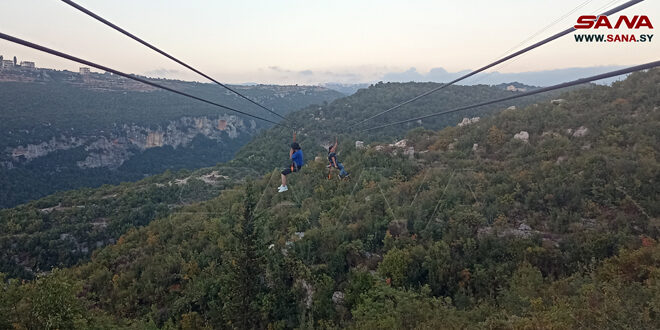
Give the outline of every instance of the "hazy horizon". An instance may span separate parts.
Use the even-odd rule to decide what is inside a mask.
[[[270,84],[372,83],[394,77],[418,77],[432,81],[441,68],[450,74],[477,68],[492,61],[520,42],[581,4],[585,5],[524,45],[530,44],[573,25],[578,16],[600,12],[622,3],[608,0],[537,2],[509,0],[497,4],[482,0],[465,3],[441,1],[416,1],[403,3],[392,1],[333,2],[313,3],[299,1],[231,3],[203,0],[185,2],[146,0],[138,2],[127,1],[78,0],[80,4],[223,82],[235,84],[251,83]],[[59,1],[26,0],[5,3],[0,16],[2,32],[127,72],[155,77],[200,81],[204,79]],[[576,43],[571,36],[566,36],[495,68],[490,76],[560,70],[620,67],[655,61],[660,50],[657,41],[643,44],[605,43]],[[37,66],[76,71],[80,65],[0,40],[0,55],[36,62]],[[620,12],[627,15],[648,15],[653,23],[660,8],[660,2],[646,1]],[[654,33],[646,29],[635,33]],[[633,33],[622,28],[618,33]]]
[[[515,82],[533,86],[547,86],[609,71],[620,69],[626,66],[594,66],[589,67],[561,68],[563,69],[504,73],[495,71],[478,74],[455,84],[458,85],[475,85],[479,84],[494,85]],[[305,84],[295,83],[286,84],[278,83],[241,82],[229,83],[233,85],[245,86],[254,85],[293,85],[326,86],[332,85],[341,86],[357,86],[374,84],[380,82],[425,82],[446,83],[471,71],[465,70],[449,72],[442,68],[433,68],[427,72],[420,72],[414,67],[400,72],[390,72],[375,80],[358,82],[326,81]],[[190,82],[212,83],[204,78],[194,76],[190,79],[175,77],[167,77],[167,72],[147,72],[140,75],[155,79],[169,79]],[[53,68],[37,66],[38,69],[63,70],[77,72],[76,68]],[[626,77],[622,76],[594,82],[607,84]],[[4,55],[6,59],[12,59],[14,56],[0,53],[0,57]],[[90,72],[103,73],[102,71],[92,68]],[[28,58],[23,58],[16,61],[34,61]]]

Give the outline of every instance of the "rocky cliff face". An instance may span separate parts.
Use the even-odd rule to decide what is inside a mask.
[[[45,155],[58,150],[68,150],[79,146],[83,144],[85,140],[75,137],[70,137],[60,136],[59,138],[53,137],[48,141],[37,144],[29,144],[25,146],[19,146],[10,150],[11,158],[16,162],[23,160],[28,161]]]
[[[83,169],[105,167],[115,170],[133,155],[151,148],[169,146],[175,148],[186,147],[194,138],[200,134],[210,139],[219,141],[235,139],[241,134],[253,134],[256,130],[256,124],[253,120],[247,123],[236,116],[230,115],[220,115],[216,117],[183,117],[175,121],[170,121],[167,125],[152,128],[129,124],[118,125],[113,131],[92,136],[65,136],[53,137],[49,140],[36,144],[31,144],[9,148],[8,152],[11,158],[11,162],[3,162],[2,167],[11,168],[57,151],[83,147],[87,154],[86,159],[78,162],[77,166]]]

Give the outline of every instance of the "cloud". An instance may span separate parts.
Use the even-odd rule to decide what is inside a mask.
[[[274,65],[263,68],[259,68],[259,71],[263,73],[262,77],[267,75],[269,80],[284,83],[318,84],[330,82],[353,83],[360,83],[373,80],[368,78],[358,70],[353,70],[347,69],[339,71],[323,70],[310,70],[312,69],[296,70]]]
[[[336,79],[337,79],[358,80],[363,79],[363,76],[359,74],[346,72],[348,73],[340,73],[329,71],[324,71],[323,74],[324,75],[328,77],[332,77]]]
[[[293,72],[291,70],[280,68],[282,67],[276,66],[269,66],[268,69],[276,72],[287,73]]]
[[[422,81],[425,77],[417,71],[416,68],[412,67],[407,70],[403,72],[397,72],[387,73],[383,76],[382,81],[396,82]]]
[[[230,81],[246,81],[264,83],[293,84],[307,84],[311,85],[328,83],[349,84],[356,84],[373,83],[378,81],[393,82],[435,82],[446,83],[470,72],[472,70],[463,70],[451,72],[441,67],[432,68],[427,72],[420,72],[417,68],[413,67],[400,71],[391,71],[393,68],[379,67],[351,67],[314,70],[310,69],[298,70],[274,65],[258,68],[259,74],[254,74],[234,76]],[[511,73],[492,72],[488,73],[481,73],[459,82],[460,85],[468,85],[483,84],[494,85],[504,83],[518,82],[536,86],[547,86],[589,76],[621,68],[621,66],[607,66],[597,67],[568,68],[551,70]],[[171,69],[160,68],[144,73],[148,76],[161,78],[191,80],[200,78],[190,72]],[[217,73],[218,77],[228,77],[227,73]],[[615,79],[598,82],[600,83],[609,83]]]
[[[503,83],[518,82],[535,86],[548,86],[597,74],[622,68],[621,66],[600,66],[598,67],[566,68],[562,69],[513,73],[488,72],[478,74],[459,82],[462,85],[487,84],[493,85]],[[383,75],[381,80],[388,82],[408,82],[412,81],[419,82],[438,82],[445,83],[471,72],[471,70],[465,70],[454,72],[450,72],[440,67],[431,69],[428,73],[419,73],[416,68],[412,67],[407,70],[402,72],[390,72]],[[611,79],[609,80],[599,81],[599,83],[609,83],[617,79]]]
[[[490,74],[486,74],[481,77],[477,77],[477,83],[486,84],[495,84],[513,82],[515,81],[530,85],[539,86],[548,86],[574,80],[623,68],[623,66],[597,66],[593,67],[568,68],[552,70],[536,71],[513,73],[504,73],[494,72]],[[596,82],[599,83],[608,84],[621,78],[622,77],[616,77]]]
[[[381,80],[389,82],[408,82],[412,81],[423,82],[429,81],[436,82],[447,82],[456,78],[469,72],[469,70],[467,70],[451,73],[440,67],[431,69],[428,73],[425,74],[418,72],[416,68],[412,67],[403,72],[392,72],[384,74]]]

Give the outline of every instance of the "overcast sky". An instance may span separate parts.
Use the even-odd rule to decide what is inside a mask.
[[[532,40],[529,44],[573,25],[579,15],[601,12],[626,1],[598,0],[463,0],[408,0],[404,1],[374,0],[295,1],[291,0],[247,0],[241,1],[199,0],[76,0],[80,4],[223,82],[244,83],[314,84],[325,82],[357,83],[377,81],[390,74],[414,69],[423,75],[437,67],[451,72],[476,68],[488,63],[539,30],[584,3],[582,8]],[[127,72],[174,78],[204,80],[58,0],[4,0],[0,9],[0,31]],[[641,64],[659,59],[660,37],[647,44],[576,43],[571,35],[532,51],[513,63],[494,69],[501,72],[520,72],[579,67]],[[0,55],[38,62],[37,66],[76,70],[80,65],[0,40]],[[654,33],[660,23],[660,0],[647,0],[624,11],[628,15],[648,15],[656,29],[597,31],[601,33]]]

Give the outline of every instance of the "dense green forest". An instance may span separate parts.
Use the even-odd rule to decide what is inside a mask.
[[[0,242],[6,257],[0,265],[0,271],[13,275],[29,278],[54,266],[67,267],[87,258],[93,250],[115,240],[130,227],[145,225],[157,215],[164,215],[182,204],[177,201],[182,193],[186,202],[207,200],[214,197],[226,186],[241,180],[247,175],[253,177],[279,167],[286,161],[287,147],[293,137],[287,129],[272,128],[260,134],[242,148],[231,162],[197,173],[175,172],[133,184],[124,183],[121,189],[105,187],[95,194],[71,192],[59,194],[0,213],[9,219],[17,219],[4,229],[8,234]],[[22,167],[7,171],[11,176],[5,187],[5,192],[11,192],[14,199],[27,198],[35,194],[46,194],[56,188],[74,188],[78,185],[96,186],[113,182],[119,175],[125,181],[138,180],[155,168],[161,171],[192,167],[206,159],[213,163],[226,159],[213,158],[219,152],[217,143],[199,138],[202,142],[192,144],[191,148],[175,150],[167,147],[150,149],[134,157],[115,170],[103,169],[87,169],[89,175],[79,176],[79,170],[62,168],[61,151],[35,160]],[[321,145],[330,140],[332,134],[346,134],[346,126],[429,89],[439,85],[423,83],[378,84],[349,97],[326,104],[314,105],[290,114],[287,118],[300,128],[299,138],[309,156],[322,151]],[[482,101],[490,97],[501,97],[511,93],[504,90],[505,86],[494,87],[482,86],[452,86],[430,97],[437,103],[421,102],[401,109],[401,113],[387,115],[399,119],[414,114],[425,114],[463,104]],[[462,116],[457,115],[423,123],[427,126],[440,127],[457,124]],[[230,180],[209,184],[198,179],[215,170],[221,175],[229,176]],[[395,127],[386,138],[404,137],[406,127]],[[44,212],[40,210],[55,207],[65,204],[66,212]],[[45,246],[66,246],[70,249],[55,249],[45,252],[41,249]],[[172,182],[190,177],[197,179],[172,186]],[[479,114],[502,108],[496,106],[473,112]],[[529,98],[516,104],[528,104],[540,98]],[[98,219],[108,222],[108,226],[100,227]],[[116,194],[121,197],[115,199],[103,199]],[[80,158],[85,157],[79,147]],[[181,166],[170,167],[173,163]],[[61,235],[68,238],[62,241]],[[234,140],[229,143],[240,143]]]
[[[205,169],[192,172],[187,170],[169,172],[148,178],[135,183],[123,183],[117,186],[105,185],[99,188],[89,188],[57,193],[33,202],[10,209],[0,210],[0,271],[11,277],[32,278],[37,274],[49,270],[53,267],[68,267],[88,258],[94,250],[113,243],[129,229],[146,225],[153,219],[165,216],[185,205],[206,200],[217,195],[223,190],[234,185],[248,175],[255,175],[255,171],[248,168],[229,167],[220,165],[210,169]]]
[[[511,106],[520,107],[542,101],[547,102],[549,98],[557,97],[559,92],[544,94],[520,99],[504,104],[497,104],[459,113],[426,119],[421,123],[413,123],[390,127],[386,130],[372,131],[367,133],[360,131],[369,127],[442,111],[466,105],[509,96],[518,92],[505,91],[505,86],[451,86],[368,122],[358,126],[351,126],[362,120],[370,117],[404,101],[440,86],[436,83],[378,83],[345,98],[339,99],[324,106],[311,106],[287,117],[299,128],[298,138],[303,142],[307,149],[315,153],[322,151],[322,147],[334,140],[335,136],[342,135],[351,138],[341,141],[356,140],[393,142],[404,137],[406,132],[416,127],[422,127],[428,129],[439,129],[459,123],[463,118],[487,115]],[[279,127],[275,127],[258,135],[248,144],[239,151],[232,164],[256,167],[262,170],[271,169],[273,161],[281,158],[292,138],[291,131]]]
[[[123,137],[128,134],[126,125],[135,125],[140,130],[165,128],[169,122],[183,117],[210,116],[218,113],[218,109],[165,92],[96,91],[58,82],[43,83],[0,83],[0,101],[7,109],[0,112],[0,150],[6,150],[0,157],[0,207],[11,207],[58,191],[138,180],[167,170],[192,169],[209,166],[235,158],[243,160],[240,166],[249,167],[255,166],[262,171],[268,170],[286,143],[269,132],[259,135],[256,141],[243,148],[261,127],[270,127],[258,122],[255,129],[246,129],[235,137],[224,134],[221,141],[210,139],[200,134],[184,147],[174,148],[168,145],[141,150],[132,146],[125,151],[131,154],[129,159],[116,168],[102,167],[82,169],[77,165],[89,156],[88,146],[95,138],[68,149],[58,150],[29,161],[16,163],[12,158],[10,150],[14,147],[48,142],[54,139],[68,141],[73,137],[82,139],[101,136]],[[347,133],[349,125],[440,85],[435,83],[379,83],[348,97],[329,102],[338,97],[338,93],[311,87],[275,86],[259,86],[243,87],[246,94],[281,113],[285,114],[313,103],[319,103],[291,113],[287,118],[301,130],[301,139],[310,136],[315,146],[324,143],[334,134]],[[371,122],[373,124],[436,112],[458,106],[508,96],[516,92],[506,91],[506,86],[480,86],[452,86]],[[223,92],[219,93],[215,85],[165,81],[178,88],[241,109],[245,109],[245,102]],[[424,121],[421,126],[436,129],[459,123],[463,116],[474,116],[503,107],[496,105],[465,113]],[[390,138],[404,135],[407,130],[421,124],[410,124],[362,136],[367,139]],[[557,94],[553,93],[519,100],[506,105],[523,106]],[[262,115],[260,109],[252,109],[251,113]],[[113,158],[111,149],[103,152]],[[243,156],[233,157],[240,149]],[[11,168],[1,165],[12,162]]]
[[[254,180],[249,179],[202,203],[181,202],[170,211],[151,213],[157,219],[138,229],[123,219],[127,231],[113,244],[95,251],[89,262],[39,275],[36,280],[25,282],[7,276],[0,292],[0,328],[164,328],[168,329],[241,328],[339,328],[373,329],[480,328],[630,328],[651,329],[660,327],[660,205],[659,201],[660,69],[634,74],[610,87],[597,86],[565,93],[558,105],[545,101],[522,108],[502,111],[471,125],[434,130],[419,128],[407,132],[405,149],[389,144],[399,131],[379,134],[366,149],[356,149],[352,143],[342,143],[340,157],[351,173],[351,181],[328,180],[324,159],[313,161],[326,137],[315,135],[315,126],[299,136],[309,163],[290,178],[290,192],[276,193],[279,174],[274,170]],[[137,188],[137,184],[61,194],[2,213],[2,226],[13,225],[16,238],[31,225],[42,226],[46,223],[36,209],[56,206],[59,198],[83,198]],[[277,167],[291,133],[273,128],[248,145],[228,167],[253,162],[255,169]],[[140,191],[117,204],[129,203],[126,210],[140,210]],[[166,201],[177,190],[175,177],[172,186],[160,192]],[[77,222],[78,216],[54,216],[51,220]],[[329,105],[336,113],[349,98]],[[304,111],[294,114],[298,119],[306,115]],[[414,147],[412,157],[403,153]],[[68,212],[76,207],[49,213]]]
[[[271,127],[264,122],[256,121],[252,127],[251,118],[238,116],[244,123],[236,121],[236,131],[219,132],[210,124],[203,128],[197,127],[195,120],[186,118],[208,118],[209,123],[216,122],[220,116],[233,115],[230,112],[164,91],[126,91],[98,90],[87,88],[83,85],[73,85],[62,78],[54,81],[28,83],[0,82],[0,208],[11,207],[58,191],[138,180],[167,170],[196,169],[227,161],[261,129]],[[343,95],[338,92],[314,86],[258,86],[233,86],[250,97],[282,114],[286,114],[313,104],[324,104]],[[160,82],[202,97],[273,120],[277,118],[217,86],[209,84],[180,82],[164,80]],[[165,138],[181,144],[145,147],[146,138],[150,131],[165,132]],[[113,166],[98,164],[91,168],[79,166],[93,153],[119,165]],[[28,145],[33,145],[42,154],[31,159],[13,155],[14,149],[20,147],[29,150]]]

